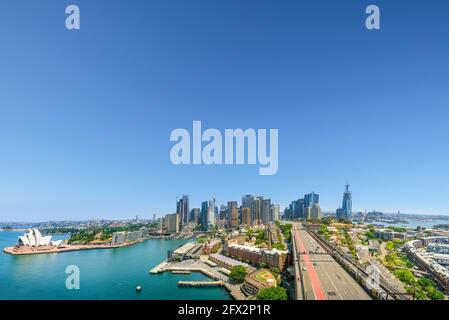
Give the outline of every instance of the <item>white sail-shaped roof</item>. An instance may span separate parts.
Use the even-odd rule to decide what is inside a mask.
[[[51,242],[51,238],[53,237],[49,236],[44,236],[46,237],[41,237],[39,241],[38,245],[43,245],[41,246],[49,245]]]
[[[26,245],[26,246],[30,246],[30,243],[27,236],[26,237],[26,233],[24,236],[20,236],[19,239],[19,244]]]
[[[50,236],[42,236],[41,232],[38,229],[34,228],[33,229],[29,229],[24,235],[19,237],[18,245],[31,246],[36,246],[34,247],[41,246],[56,245],[60,245],[61,241],[60,242],[56,241],[52,245],[52,237]]]
[[[27,239],[28,237],[28,241],[30,245],[31,246],[36,246],[36,239],[33,231],[31,229],[26,235]]]
[[[54,240],[56,241],[51,241],[51,245],[54,246],[60,246],[62,242],[62,240]]]
[[[34,233],[35,241],[35,245],[37,246],[41,245],[42,237],[42,236],[39,230],[34,228],[32,230],[31,228],[33,235]]]

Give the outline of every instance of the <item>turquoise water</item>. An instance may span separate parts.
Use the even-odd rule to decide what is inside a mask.
[[[231,298],[225,288],[179,288],[176,283],[180,280],[193,280],[208,279],[203,275],[198,273],[186,274],[176,274],[166,273],[151,275],[147,272],[166,258],[167,250],[176,248],[186,242],[186,240],[150,240],[128,247],[104,250],[77,251],[64,253],[21,256],[13,256],[0,252],[0,299],[167,299],[181,300],[186,299],[216,299],[227,300]],[[77,265],[80,270],[80,290],[67,290],[65,284],[67,275],[65,271],[68,265]],[[19,232],[0,232],[0,248],[8,247],[16,243]],[[134,288],[139,285],[143,288],[139,294]]]

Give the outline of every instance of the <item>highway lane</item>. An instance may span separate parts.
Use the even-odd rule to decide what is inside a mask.
[[[310,235],[304,230],[300,224],[294,224],[292,230],[296,244],[297,256],[299,260],[301,275],[301,281],[298,285],[303,286],[305,293],[303,299],[310,300],[361,300],[370,299],[369,295],[362,288]]]
[[[300,254],[300,270],[303,275],[302,279],[306,289],[305,292],[307,297],[312,297],[317,300],[325,300],[325,294],[320,282],[318,274],[315,269],[313,263],[308,255],[309,249],[302,237],[296,233],[295,240],[297,245],[297,249]],[[295,232],[299,232],[296,229]]]

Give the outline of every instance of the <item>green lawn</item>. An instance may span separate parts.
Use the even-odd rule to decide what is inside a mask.
[[[265,282],[269,279],[271,279],[275,280],[272,274],[266,271],[262,271],[257,274],[256,273],[256,278],[261,282]]]

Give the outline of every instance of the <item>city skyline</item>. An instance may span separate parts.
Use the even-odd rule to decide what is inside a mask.
[[[335,1],[285,1],[281,4],[274,0],[234,2],[224,1],[165,2],[139,1],[128,7],[123,1],[77,1],[82,17],[81,30],[65,29],[65,5],[50,1],[18,1],[0,5],[0,37],[6,43],[1,53],[0,100],[0,221],[23,219],[32,221],[99,218],[112,219],[173,213],[176,196],[189,194],[191,207],[213,197],[220,205],[246,194],[267,195],[283,208],[293,200],[312,191],[319,193],[322,211],[333,211],[342,204],[342,185],[351,184],[353,211],[374,210],[423,214],[449,214],[449,153],[447,143],[449,46],[446,14],[449,4],[412,1],[406,5],[386,0],[375,1],[382,11],[382,30],[367,30],[365,26],[367,0],[343,4]],[[191,128],[193,121],[201,121],[204,128],[278,129],[278,170],[274,176],[259,176],[257,165],[199,165],[177,166],[170,161],[170,133],[177,128]]]
[[[217,201],[215,197],[205,201],[199,201],[198,206],[194,203],[190,207],[190,194],[184,194],[180,197],[176,196],[176,205],[174,209],[156,213],[155,212],[147,213],[142,212],[132,213],[128,216],[116,217],[87,217],[80,219],[71,219],[27,220],[0,220],[0,222],[22,221],[31,222],[60,221],[105,220],[139,220],[153,220],[177,215],[179,224],[179,230],[190,222],[197,219],[201,220],[202,208],[204,203],[208,209],[213,202],[215,211],[213,211],[214,219],[220,218],[222,208],[227,211],[230,204],[235,202],[235,207],[238,211],[241,225],[242,217],[241,209],[250,207],[246,202],[249,197],[251,202],[258,198],[262,202],[264,198],[270,201],[270,207],[276,206],[279,211],[279,216],[283,216],[295,201],[302,201],[302,206],[312,208],[313,204],[317,204],[322,214],[330,214],[339,217],[339,209],[343,213],[343,217],[351,217],[356,213],[379,212],[387,214],[425,215],[432,216],[449,216],[448,214],[407,212],[398,210],[394,211],[386,211],[378,208],[366,209],[357,209],[352,208],[352,190],[348,190],[350,185],[346,184],[343,194],[343,201],[333,209],[331,208],[322,208],[320,201],[320,194],[314,191],[298,196],[298,200],[292,200],[286,205],[281,204],[277,201],[273,201],[271,197],[267,198],[266,195],[242,194],[240,198],[235,198],[232,200],[223,200],[223,202]],[[349,215],[343,208],[349,199]],[[254,206],[250,210],[252,222],[256,219],[254,215]],[[209,219],[209,212],[206,208],[207,214],[206,218]]]

